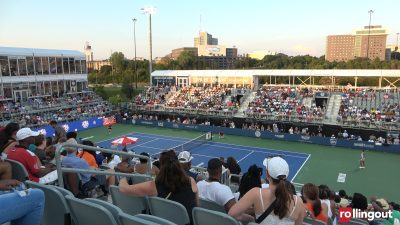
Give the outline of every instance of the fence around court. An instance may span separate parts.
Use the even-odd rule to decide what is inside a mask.
[[[141,176],[145,177],[147,176],[151,176],[151,158],[143,155],[135,154],[131,152],[127,152],[119,151],[108,149],[89,146],[78,144],[64,143],[57,145],[55,155],[59,186],[64,187],[63,172],[82,173],[96,174],[105,175],[111,175],[127,177],[136,177]],[[134,157],[138,158],[147,159],[147,163],[148,171],[145,175],[134,173],[126,173],[106,171],[102,169],[82,169],[62,167],[61,164],[61,154],[67,147],[73,148],[80,149],[78,148],[84,149],[103,152],[108,153],[127,156],[130,157]]]

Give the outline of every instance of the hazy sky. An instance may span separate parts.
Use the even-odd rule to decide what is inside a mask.
[[[201,29],[210,33],[219,40],[219,44],[229,47],[236,46],[240,54],[258,50],[268,50],[282,52],[292,55],[307,54],[319,56],[324,54],[326,36],[330,34],[349,34],[354,30],[368,24],[369,17],[368,10],[373,8],[372,24],[379,24],[389,28],[388,44],[396,44],[396,33],[400,31],[400,0],[394,0],[278,0],[204,0],[200,1],[180,0],[154,0],[150,1],[140,0],[70,0],[66,1],[54,0],[0,0],[0,46],[82,50],[86,41],[91,43],[95,60],[109,57],[111,51],[121,51],[130,59],[134,54],[132,18],[136,17],[137,56],[148,57],[148,16],[142,14],[140,8],[151,5],[158,8],[152,19],[153,29],[153,57],[166,55],[174,48],[193,46],[193,39]],[[200,15],[202,23],[200,27]]]

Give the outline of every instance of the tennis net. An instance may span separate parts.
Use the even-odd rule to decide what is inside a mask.
[[[187,142],[180,145],[174,147],[169,150],[173,150],[177,153],[184,151],[189,151],[189,152],[198,147],[202,145],[211,140],[212,135],[211,132],[208,132],[193,139]]]

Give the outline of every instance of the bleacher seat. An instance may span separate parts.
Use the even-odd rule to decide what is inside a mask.
[[[136,217],[149,221],[162,225],[176,225],[176,224],[165,219],[151,215],[143,214],[138,214],[134,217]]]
[[[25,167],[19,162],[14,160],[8,159],[4,159],[11,164],[12,168],[12,179],[15,179],[20,181],[23,182],[27,180],[29,180],[29,175]]]
[[[151,221],[145,220],[136,216],[133,216],[125,213],[121,213],[120,215],[119,213],[119,224],[122,225],[163,225],[160,223],[156,223]]]
[[[314,219],[308,216],[306,216],[303,221],[303,225],[328,225],[324,222],[316,219]]]
[[[76,198],[72,196],[65,196],[68,205],[70,209],[71,215],[75,224],[80,225],[94,225],[92,224],[101,225],[118,225],[118,223],[115,219],[111,212],[104,207],[98,204],[88,201]]]
[[[45,196],[45,204],[43,218],[42,225],[52,225],[56,224],[65,225],[71,225],[71,219],[69,207],[67,205],[64,194],[61,193],[55,186],[49,185],[45,185],[30,181],[26,181],[26,184],[31,188],[35,188],[40,189],[44,192]],[[69,196],[73,196],[72,194]]]
[[[237,220],[230,216],[225,213],[223,213],[198,207],[195,207],[192,212],[193,217],[194,225],[208,225],[212,224],[225,225],[238,225],[240,224]]]
[[[216,203],[215,202],[200,198],[199,199],[200,207],[203,208],[210,210],[217,211],[219,212],[226,213],[226,211],[224,207],[219,205]]]
[[[147,201],[145,197],[138,197],[126,195],[122,193],[119,191],[119,187],[115,186],[110,186],[109,190],[110,190],[111,195],[113,203],[114,204],[119,207],[122,211],[131,215],[134,215],[147,212],[148,207],[147,206]]]
[[[110,203],[103,200],[98,199],[94,198],[86,198],[85,201],[88,201],[99,205],[107,209],[113,216],[116,221],[118,221],[119,215],[123,211],[120,208]]]
[[[148,199],[150,211],[152,215],[154,215],[170,221],[177,224],[178,225],[182,225],[189,224],[190,222],[189,216],[187,212],[185,207],[181,204],[177,202],[157,197],[149,197]]]

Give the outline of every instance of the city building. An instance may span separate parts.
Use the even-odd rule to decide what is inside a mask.
[[[265,56],[270,55],[277,55],[277,52],[270,51],[264,50],[260,50],[262,51],[255,51],[250,53],[249,52],[247,56],[250,58],[255,59],[262,60]]]
[[[385,60],[386,50],[386,42],[388,34],[388,30],[379,25],[374,26],[366,26],[362,29],[356,30],[350,35],[331,35],[327,36],[325,59],[328,61],[346,61],[361,57],[364,58],[368,58],[372,60],[378,58],[381,60]]]
[[[180,55],[182,52],[186,51],[191,53],[195,56],[197,56],[198,49],[195,47],[181,47],[183,48],[173,49],[170,55],[171,58],[176,60]]]
[[[0,98],[3,100],[26,102],[30,97],[39,96],[60,96],[64,94],[88,91],[88,85],[85,54],[78,51],[70,50],[60,50],[38,49],[24,48],[4,47],[0,47]]]
[[[201,45],[218,45],[218,40],[217,38],[213,38],[212,35],[206,32],[199,32],[199,36],[194,38],[194,46],[197,47]]]
[[[87,61],[87,65],[88,71],[89,73],[93,71],[98,71],[100,70],[102,66],[111,66],[110,60],[106,59],[108,60],[97,60]]]

